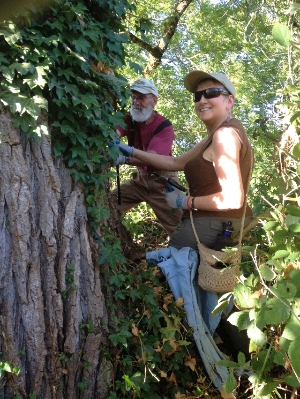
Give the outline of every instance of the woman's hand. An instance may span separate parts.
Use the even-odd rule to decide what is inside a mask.
[[[165,197],[168,204],[172,209],[191,209],[189,205],[191,197],[186,195],[183,195],[180,190],[177,189],[172,187],[170,189],[168,186],[168,190],[164,190]]]
[[[109,142],[109,147],[116,145],[125,156],[128,156],[132,157],[134,156],[134,152],[135,148],[131,146],[126,145],[118,140],[113,141]]]

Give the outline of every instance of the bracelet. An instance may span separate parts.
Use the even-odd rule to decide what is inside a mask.
[[[194,203],[195,197],[193,197],[191,201],[191,206],[192,210],[195,210],[196,212],[197,208],[195,208]]]
[[[189,195],[186,203],[187,207],[188,210],[192,210],[192,207],[188,204],[192,201],[189,200],[193,197],[190,196]]]

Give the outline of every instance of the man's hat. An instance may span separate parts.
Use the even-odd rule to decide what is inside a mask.
[[[158,96],[158,91],[156,87],[153,82],[144,78],[140,78],[134,82],[131,86],[130,89],[141,93],[144,94],[148,94],[150,93],[156,96]]]
[[[197,70],[195,70],[186,75],[184,79],[184,85],[188,91],[192,92],[193,93],[197,90],[197,86],[202,80],[211,78],[218,81],[219,82],[235,97],[236,97],[236,90],[233,84],[226,75],[225,75],[221,73],[207,73],[203,71]]]

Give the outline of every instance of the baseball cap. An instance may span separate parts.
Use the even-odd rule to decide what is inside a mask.
[[[225,74],[219,73],[207,73],[203,71],[197,70],[195,70],[186,75],[184,79],[184,85],[187,90],[193,93],[197,90],[197,86],[201,80],[209,78],[212,78],[216,80],[222,84],[235,98],[236,96],[236,90],[233,84],[230,80]]]
[[[141,93],[144,94],[148,94],[150,93],[156,96],[158,96],[158,91],[156,87],[153,82],[144,78],[140,78],[134,82],[131,86],[130,89]]]

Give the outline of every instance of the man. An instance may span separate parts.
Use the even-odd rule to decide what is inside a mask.
[[[172,156],[171,150],[174,138],[174,131],[171,122],[154,110],[158,100],[158,91],[153,82],[144,78],[140,78],[131,85],[131,99],[132,103],[130,112],[125,117],[126,128],[117,127],[117,132],[121,138],[127,136],[128,144],[143,151],[169,156]],[[132,208],[142,202],[145,202],[150,205],[160,223],[170,236],[176,228],[182,216],[182,210],[172,210],[167,203],[163,192],[163,187],[156,181],[157,177],[152,172],[156,172],[168,178],[169,177],[179,183],[176,172],[169,172],[161,170],[157,170],[144,164],[140,161],[132,157],[128,158],[123,155],[119,155],[118,159],[115,161],[115,165],[127,164],[132,165],[137,167],[137,171],[133,173],[131,179],[124,182],[120,188],[120,196],[121,204],[117,205],[118,211],[123,215]],[[112,194],[114,200],[117,202],[117,190],[114,190]]]

